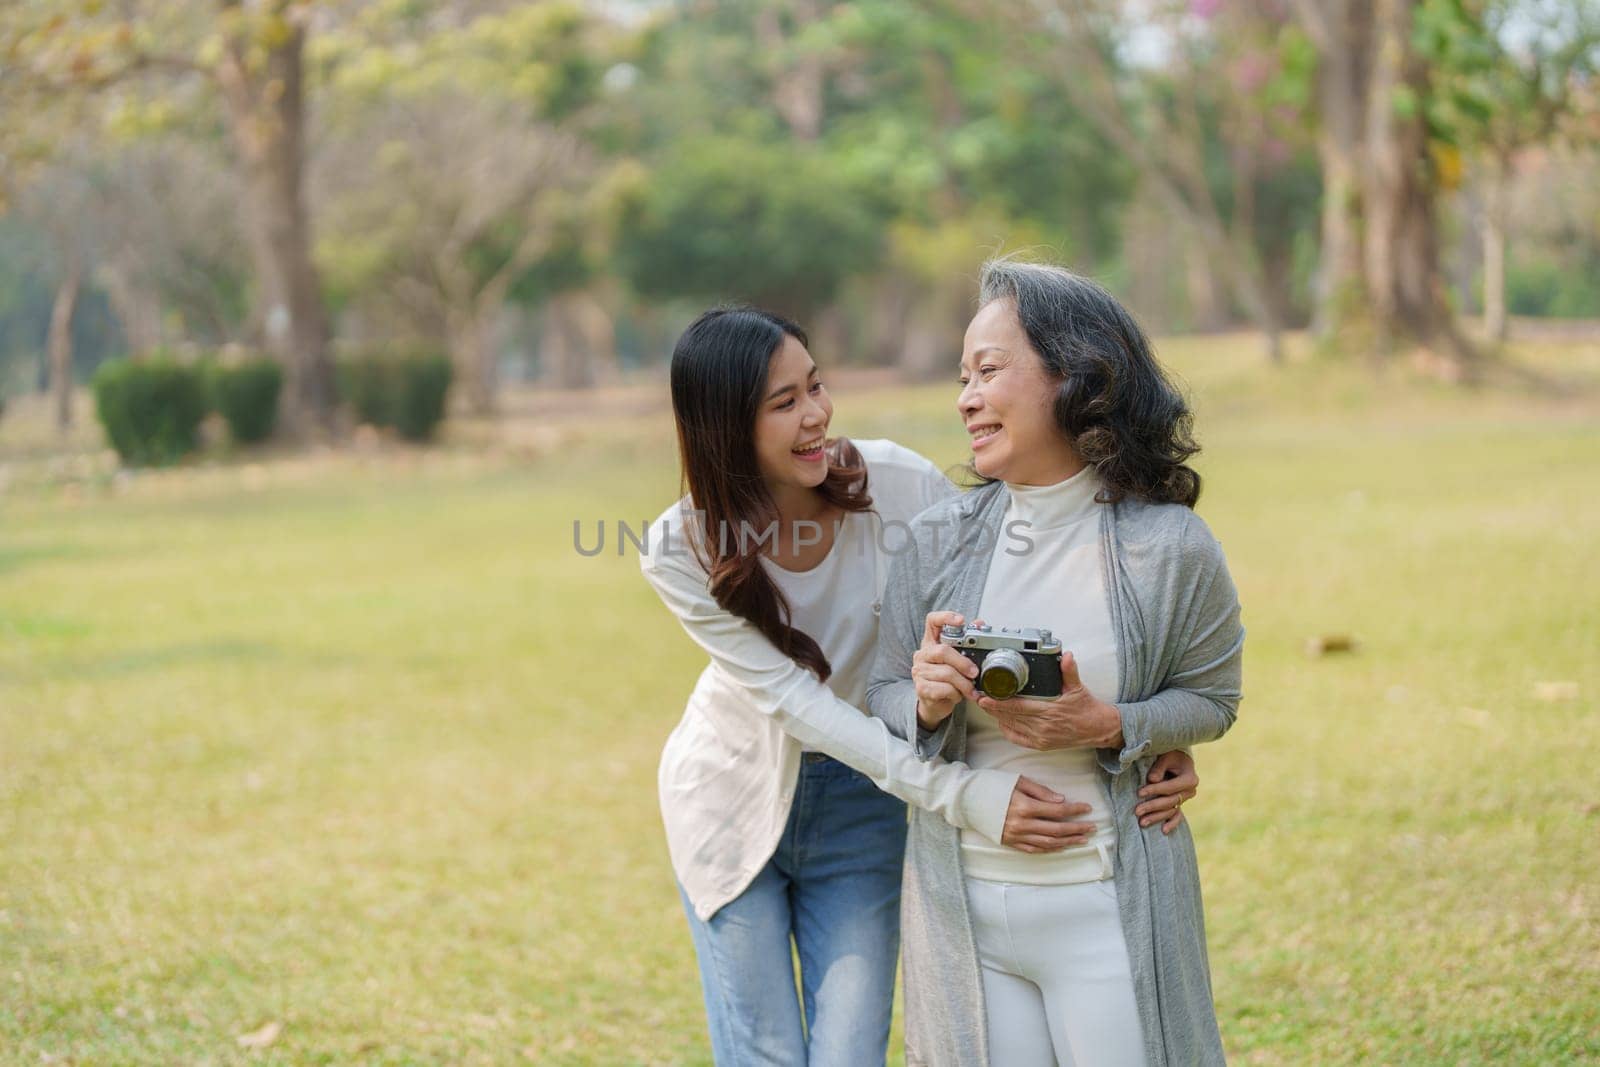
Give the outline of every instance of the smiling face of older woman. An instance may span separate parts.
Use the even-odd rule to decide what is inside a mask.
[[[1070,445],[1054,415],[1053,405],[1059,383],[1047,370],[1023,328],[1012,300],[1007,298],[990,301],[973,318],[966,331],[960,369],[961,392],[956,405],[971,438],[974,467],[982,477],[1023,485],[1051,485],[1074,475],[1085,465]]]

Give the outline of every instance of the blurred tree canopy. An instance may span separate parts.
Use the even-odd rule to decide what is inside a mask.
[[[1580,171],[1600,143],[1596,6],[1586,0],[1093,0],[1018,5],[989,0],[714,0],[602,5],[569,0],[11,0],[0,12],[0,269],[20,280],[0,297],[0,388],[52,387],[65,426],[73,381],[104,358],[162,348],[239,344],[271,350],[286,366],[291,428],[325,425],[332,407],[332,345],[435,343],[451,352],[461,396],[474,411],[492,411],[504,372],[537,366],[548,383],[580,387],[615,375],[624,343],[660,348],[674,323],[711,301],[749,300],[800,316],[829,355],[932,373],[957,350],[980,260],[999,250],[1037,252],[1103,278],[1158,329],[1256,326],[1277,359],[1283,331],[1309,323],[1330,352],[1386,354],[1416,344],[1465,377],[1491,357],[1457,322],[1476,303],[1492,345],[1512,309],[1587,309],[1581,298],[1539,298],[1573,264],[1600,262],[1600,221],[1579,197],[1536,198],[1529,184]]]

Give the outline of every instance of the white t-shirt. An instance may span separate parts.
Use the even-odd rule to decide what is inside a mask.
[[[1118,698],[1117,644],[1107,603],[1100,549],[1100,518],[1104,505],[1094,500],[1102,484],[1090,466],[1073,477],[1049,487],[1007,485],[1009,500],[1003,528],[1010,531],[1016,521],[1028,524],[1016,530],[1031,542],[1031,548],[1014,540],[996,549],[982,595],[979,616],[991,626],[1049,628],[1065,650],[1073,653],[1084,687],[1108,703]],[[1031,854],[1009,849],[964,830],[961,839],[965,874],[983,880],[1029,884],[1065,884],[1109,878],[1115,833],[1108,796],[1091,747],[1040,751],[1017,746],[1005,738],[992,716],[976,706],[969,707],[967,761],[973,768],[996,768],[1023,774],[1075,802],[1092,804],[1092,812],[1078,818],[1097,826],[1090,845],[1053,853]]]
[[[906,543],[908,531],[892,529],[956,491],[925,458],[888,441],[855,441],[868,467],[868,490],[886,530],[880,542],[878,518],[857,516],[843,528],[823,566],[840,568],[780,579],[787,590],[793,587],[796,619],[822,646],[836,669],[831,688],[786,656],[748,622],[723,610],[710,595],[705,569],[684,545],[685,500],[674,504],[652,525],[649,550],[641,559],[642,572],[669,609],[710,659],[663,751],[658,778],[659,797],[673,869],[699,918],[707,919],[746,888],[774,852],[788,819],[803,745],[824,752],[866,774],[883,790],[941,816],[953,825],[999,839],[1018,775],[1001,770],[974,771],[961,764],[920,760],[911,746],[862,711],[867,665],[876,650],[877,618],[874,609],[888,576],[890,553]],[[876,569],[872,582],[859,581],[858,554]]]
[[[876,649],[878,622],[878,596],[886,580],[887,563],[877,542],[881,538],[892,547],[894,533],[882,530],[880,512],[851,512],[842,517],[835,542],[827,556],[811,570],[794,572],[763,558],[761,562],[789,603],[791,625],[816,640],[833,669],[827,685],[839,699],[860,708],[866,707],[866,690]]]

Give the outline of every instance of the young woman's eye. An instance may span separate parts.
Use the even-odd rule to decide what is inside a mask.
[[[811,385],[810,391],[814,394],[821,392],[823,388],[823,384],[820,379]]]
[[[773,410],[778,411],[784,411],[793,407],[795,402],[792,398],[780,402]]]

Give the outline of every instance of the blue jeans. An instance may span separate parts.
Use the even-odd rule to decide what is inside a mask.
[[[899,945],[899,898],[907,824],[904,803],[877,789],[865,776],[818,752],[803,755],[791,813],[776,851],[747,889],[703,923],[684,898],[702,979],[713,1054],[718,1067],[753,1065],[862,1067],[885,1063]],[[791,941],[800,963],[800,989],[797,997]]]

